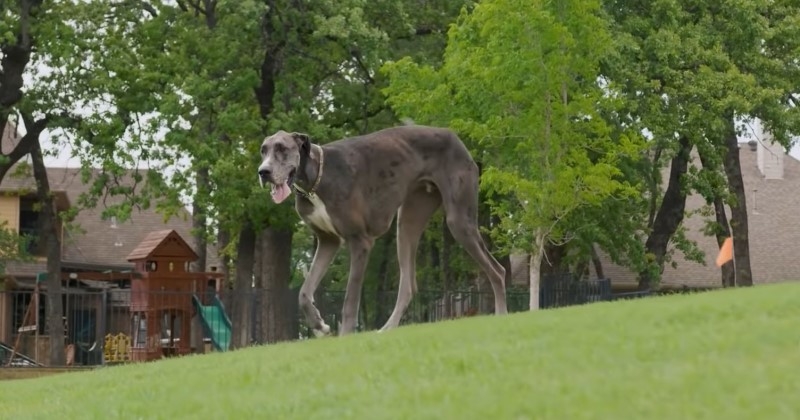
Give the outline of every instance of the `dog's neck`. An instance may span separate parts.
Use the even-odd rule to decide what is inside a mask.
[[[321,146],[311,143],[309,156],[305,156],[301,157],[300,168],[298,171],[295,182],[295,190],[301,195],[315,194],[321,180],[324,162],[324,155]]]

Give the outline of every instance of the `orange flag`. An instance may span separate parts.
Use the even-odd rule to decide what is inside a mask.
[[[733,245],[732,238],[728,236],[723,243],[720,249],[716,262],[717,267],[720,267],[733,259]]]

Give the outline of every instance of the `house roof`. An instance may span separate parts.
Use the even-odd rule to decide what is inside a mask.
[[[65,229],[62,236],[62,259],[71,263],[124,268],[132,268],[133,264],[127,261],[127,257],[146,237],[149,233],[156,231],[173,230],[185,240],[191,241],[191,214],[185,207],[165,221],[164,216],[151,208],[146,210],[133,209],[127,221],[114,223],[101,217],[103,210],[107,207],[122,202],[122,197],[109,196],[99,202],[98,207],[81,210],[72,222],[78,229]],[[80,168],[48,167],[47,172],[52,191],[61,191],[70,202],[77,203],[81,194],[88,191],[92,184],[92,179],[102,172],[98,169],[92,169],[91,178],[87,183],[83,182]],[[13,168],[0,182],[0,192],[35,191],[35,183],[32,175],[15,176]],[[8,274],[21,277],[32,276],[47,269],[44,262],[28,263],[10,262],[5,269]],[[207,267],[219,264],[215,246],[209,243],[207,255]],[[8,153],[19,138],[4,136],[1,143],[3,152]],[[120,180],[120,184],[131,185],[133,170],[127,176]],[[145,180],[147,169],[139,169]]]
[[[191,214],[185,209],[181,209],[176,215],[171,217],[165,222],[162,215],[152,209],[144,210],[132,210],[129,220],[115,223],[102,219],[102,212],[107,207],[121,202],[123,198],[110,196],[99,203],[97,208],[82,209],[70,223],[77,229],[65,229],[62,238],[63,247],[62,258],[66,261],[114,266],[132,266],[127,259],[132,250],[151,232],[167,229],[173,230],[185,238],[191,238]],[[53,187],[66,192],[71,202],[77,202],[79,196],[90,188],[91,184],[83,184],[79,168],[47,168],[48,176]],[[8,274],[25,275],[32,275],[44,270],[44,264],[10,263],[7,268]],[[26,187],[32,181],[8,176],[0,182],[0,190],[13,190]]]
[[[187,257],[192,261],[196,261],[199,258],[192,248],[172,229],[163,230],[150,232],[128,256],[126,260],[131,261],[145,260],[154,256]]]
[[[800,240],[800,212],[798,208],[797,194],[800,189],[800,161],[788,154],[783,155],[783,179],[765,179],[758,167],[757,152],[743,143],[739,150],[742,175],[745,191],[748,216],[750,261],[754,283],[769,283],[796,280],[800,277]],[[721,287],[721,271],[714,263],[720,249],[715,238],[704,234],[703,229],[707,220],[714,220],[713,209],[708,216],[695,212],[707,206],[704,198],[696,193],[687,197],[686,209],[691,215],[685,218],[683,223],[687,238],[694,240],[705,255],[705,265],[685,260],[681,251],[676,250],[673,258],[677,264],[676,268],[666,266],[662,275],[662,285],[676,287]],[[637,275],[628,270],[611,264],[607,258],[603,258],[603,267],[606,275],[615,284],[636,284]],[[694,153],[695,165],[700,165],[698,156]],[[727,216],[730,221],[730,209],[726,208]]]
[[[769,283],[796,280],[800,280],[800,211],[797,198],[800,191],[800,161],[788,154],[783,155],[783,179],[766,179],[758,168],[757,152],[741,142],[739,152],[748,213],[750,261],[754,283]],[[707,206],[705,199],[695,192],[687,197],[686,206],[687,215],[683,222],[687,238],[693,240],[704,254],[704,264],[687,260],[681,251],[674,250],[673,259],[676,264],[675,268],[667,264],[662,275],[661,285],[669,288],[692,287],[708,288],[722,287],[721,270],[714,264],[719,250],[715,237],[704,235],[704,225],[715,218],[712,208],[705,216],[697,211]],[[639,275],[626,268],[613,264],[607,254],[598,250],[605,277],[609,278],[614,286],[636,286]],[[514,284],[528,284],[527,255],[512,255],[512,280]],[[697,153],[692,152],[695,166],[701,166]],[[730,221],[730,209],[726,207],[727,216]],[[666,167],[663,172],[666,176],[670,168]]]

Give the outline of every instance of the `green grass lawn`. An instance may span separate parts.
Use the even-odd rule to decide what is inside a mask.
[[[386,334],[369,333],[263,347],[38,378],[0,382],[0,419],[175,419],[352,419],[637,419],[800,419],[800,282],[751,288],[597,304],[498,317],[490,316],[404,327]]]

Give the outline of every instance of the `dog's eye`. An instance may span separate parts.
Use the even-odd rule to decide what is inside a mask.
[[[262,145],[261,148],[261,156],[266,155],[267,151],[267,147],[266,145]]]
[[[279,153],[283,153],[285,150],[285,146],[279,143],[274,146],[275,150],[275,152]]]

